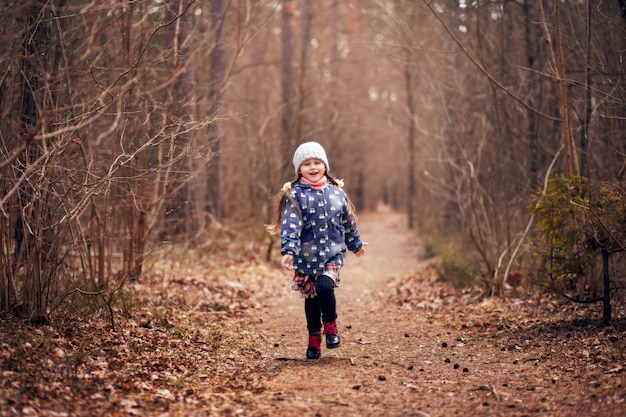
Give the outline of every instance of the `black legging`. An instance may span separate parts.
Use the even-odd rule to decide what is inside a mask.
[[[322,326],[320,318],[326,323],[334,322],[337,318],[336,309],[336,300],[334,292],[333,280],[329,277],[325,275],[319,275],[316,280],[316,289],[317,297],[305,299],[305,312],[309,334],[314,334],[319,333]]]

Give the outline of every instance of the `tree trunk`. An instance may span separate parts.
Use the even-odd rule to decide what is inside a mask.
[[[281,64],[281,102],[282,106],[281,127],[281,152],[285,153],[284,157],[280,159],[285,161],[282,171],[287,175],[293,175],[293,170],[287,156],[293,146],[291,135],[291,128],[293,121],[293,107],[292,103],[293,89],[293,63],[294,48],[293,41],[293,30],[295,7],[293,0],[283,0],[281,20],[281,43],[282,47]]]
[[[172,183],[175,192],[173,196],[169,196],[170,202],[167,212],[167,232],[187,235],[198,229],[198,216],[193,211],[192,199],[190,195],[189,173],[194,169],[189,165],[192,163],[186,152],[191,140],[191,134],[184,124],[193,119],[193,57],[192,53],[193,45],[191,40],[192,28],[192,13],[186,9],[186,2],[182,0],[168,0],[169,7],[168,20],[175,20],[174,24],[169,25],[167,37],[174,56],[172,72],[174,80],[168,92],[168,98],[169,104],[166,108],[166,115],[173,130],[174,152],[173,158],[179,158],[173,171],[176,173]]]
[[[298,77],[298,89],[297,93],[298,101],[296,113],[294,120],[295,127],[293,133],[293,138],[297,141],[302,141],[303,137],[303,126],[307,126],[305,118],[305,111],[306,101],[309,94],[306,82],[307,78],[308,59],[310,32],[312,17],[309,2],[309,0],[303,0],[300,9],[300,27],[301,31],[300,58],[300,71]]]
[[[532,110],[528,109],[526,113],[527,117],[527,134],[529,139],[528,156],[529,154],[528,168],[531,184],[531,189],[535,190],[541,186],[542,182],[540,171],[542,157],[540,149],[537,131],[538,127],[538,115]],[[537,67],[536,63],[537,59],[536,47],[538,40],[535,32],[533,29],[533,23],[536,18],[533,14],[529,4],[532,0],[525,0],[523,7],[524,14],[525,36],[526,64],[531,70]],[[534,86],[537,78],[532,72],[530,76],[529,86]],[[529,95],[529,100],[532,100],[533,95]]]
[[[581,155],[580,168],[580,174],[589,178],[587,162],[587,137],[593,109],[592,106],[592,99],[591,95],[592,87],[591,83],[592,81],[590,69],[591,62],[591,42],[592,20],[593,7],[591,5],[591,0],[587,0],[586,32],[585,47],[585,64],[584,68],[585,78],[585,92],[584,105],[585,111],[583,120],[581,121],[580,138]]]
[[[611,287],[609,267],[610,254],[606,248],[602,248],[603,274],[603,323],[606,325],[610,324],[611,320]]]
[[[408,228],[412,230],[415,226],[415,211],[414,204],[416,197],[415,157],[416,125],[416,119],[413,89],[413,75],[411,70],[412,66],[412,57],[411,48],[407,46],[407,54],[404,72],[407,98],[408,116],[409,120],[407,137],[408,141],[408,194],[407,198],[408,224]]]
[[[580,176],[580,166],[578,158],[578,151],[574,141],[570,109],[568,83],[563,46],[563,40],[561,20],[560,2],[555,0],[552,13],[555,17],[554,26],[555,39],[553,44],[552,38],[543,4],[544,0],[539,1],[541,23],[543,28],[546,41],[547,48],[554,74],[561,118],[561,135],[565,161],[565,169],[567,174],[573,176]]]
[[[224,36],[224,30],[226,6],[225,0],[212,0],[212,30],[215,46],[211,54],[210,97],[212,104],[210,110],[210,114],[215,117],[219,113],[222,102],[222,93],[226,68],[226,48]],[[215,120],[210,126],[210,132],[211,162],[209,167],[208,198],[208,211],[218,219],[223,217],[222,192],[221,188],[222,178],[222,159],[221,155],[222,145],[222,137],[221,127],[219,121]]]
[[[29,185],[23,185],[19,191],[17,217],[15,223],[16,252],[15,265],[24,264],[24,280],[22,288],[22,315],[36,322],[45,321],[44,295],[45,268],[50,247],[44,242],[48,236],[44,225],[47,214],[45,192],[39,194]],[[49,47],[48,19],[43,18],[46,13],[46,2],[42,0],[32,0],[25,10],[24,20],[26,27],[24,39],[22,66],[22,87],[21,131],[19,136],[25,141],[29,142],[42,123],[37,108],[44,108],[42,101],[43,80],[39,78],[48,71],[46,63]],[[22,165],[28,167],[42,155],[42,150],[38,143],[30,142],[22,158]],[[25,170],[21,175],[26,175]]]

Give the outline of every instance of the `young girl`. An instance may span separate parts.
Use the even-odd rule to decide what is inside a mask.
[[[366,243],[361,240],[356,224],[356,220],[353,207],[345,192],[340,188],[344,185],[329,174],[329,164],[324,148],[316,142],[307,142],[300,145],[295,152],[293,162],[297,178],[283,186],[272,224],[267,227],[270,233],[276,234],[280,233],[281,241],[282,268],[295,271],[291,288],[300,292],[305,301],[305,310],[309,339],[306,355],[307,359],[319,359],[321,352],[321,335],[322,321],[326,338],[326,347],[330,349],[340,347],[340,340],[336,324],[336,303],[334,288],[339,286],[339,275],[347,249],[359,256],[364,256]]]

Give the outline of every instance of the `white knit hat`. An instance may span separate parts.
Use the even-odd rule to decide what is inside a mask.
[[[298,174],[298,171],[303,162],[309,159],[318,159],[323,161],[326,167],[326,171],[330,170],[328,159],[324,149],[319,143],[315,142],[307,142],[300,145],[296,150],[294,154],[293,160],[293,164],[295,169],[296,174]]]

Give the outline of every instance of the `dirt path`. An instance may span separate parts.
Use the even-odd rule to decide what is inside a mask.
[[[410,394],[417,386],[410,376],[421,367],[415,351],[419,329],[409,313],[389,306],[384,292],[391,275],[398,276],[419,268],[419,258],[415,252],[416,247],[409,244],[405,230],[406,219],[402,216],[383,209],[380,213],[361,216],[359,222],[362,238],[369,243],[366,256],[359,259],[349,253],[342,274],[342,285],[336,292],[338,307],[338,326],[342,340],[342,347],[334,350],[322,349],[322,359],[308,362],[304,357],[307,335],[302,301],[293,291],[282,291],[274,306],[267,308],[263,326],[268,345],[273,349],[271,371],[276,373],[264,395],[269,401],[268,415],[304,415],[308,416],[351,415],[394,415],[413,408],[403,406],[396,396]],[[282,283],[277,285],[287,286],[290,277],[285,273]]]
[[[377,213],[363,215],[359,222],[361,234],[369,244],[364,259],[349,255],[342,273],[342,285],[336,292],[338,303],[338,326],[342,339],[342,348],[328,351],[323,347],[321,360],[309,361],[304,359],[307,335],[302,300],[288,289],[289,275],[277,273],[275,303],[262,308],[263,320],[255,330],[262,334],[264,369],[270,378],[264,392],[255,396],[254,401],[258,415],[277,416],[448,416],[452,415],[525,416],[531,415],[552,416],[626,416],[621,379],[606,382],[617,390],[614,397],[603,395],[601,402],[592,390],[585,392],[594,381],[593,366],[590,371],[568,369],[549,357],[555,350],[520,334],[519,339],[498,340],[498,314],[490,337],[475,332],[464,323],[471,323],[471,318],[431,298],[428,307],[408,309],[389,302],[389,282],[423,269],[417,244],[409,242],[404,216],[384,210]]]

